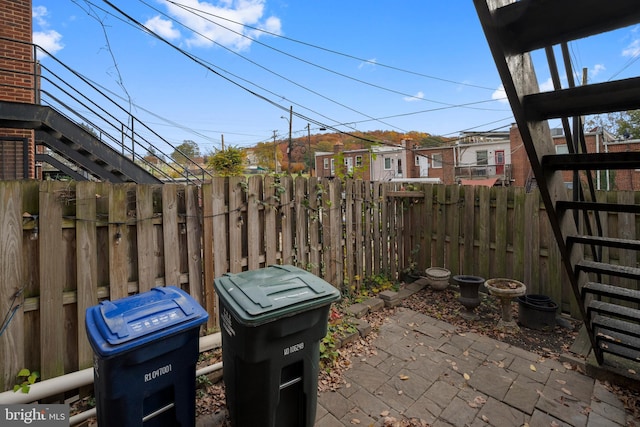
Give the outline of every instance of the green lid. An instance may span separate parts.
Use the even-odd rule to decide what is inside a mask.
[[[266,268],[234,274],[228,273],[214,280],[214,287],[219,296],[236,315],[239,319],[247,323],[262,323],[327,304],[340,299],[340,292],[330,284],[316,276],[299,268],[289,265],[273,265]]]

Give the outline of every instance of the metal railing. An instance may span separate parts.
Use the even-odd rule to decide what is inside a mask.
[[[43,48],[31,43],[0,37],[3,43],[13,43],[31,47],[33,61],[4,57],[0,57],[3,65],[0,69],[0,77],[4,76],[6,82],[18,82],[33,81],[33,87],[6,83],[0,85],[8,90],[32,90],[36,104],[50,107],[93,134],[98,140],[116,150],[162,180],[170,181],[179,180],[183,182],[199,184],[211,178],[212,174],[178,149],[178,148],[141,120],[130,112],[131,106],[127,107],[128,102],[109,90],[69,67]],[[182,165],[169,161],[170,157],[162,147],[168,147],[169,152],[180,154],[186,163]]]

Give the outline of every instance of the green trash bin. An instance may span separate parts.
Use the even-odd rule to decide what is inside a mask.
[[[336,288],[314,275],[296,267],[279,265],[237,274],[226,274],[213,282],[220,301],[220,320],[223,348],[223,373],[228,411],[233,427],[312,427],[315,421],[319,364],[319,342],[326,335],[329,310],[331,303],[340,299],[340,293]]]

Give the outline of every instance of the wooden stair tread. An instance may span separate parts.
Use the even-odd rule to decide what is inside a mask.
[[[640,92],[640,77],[625,79],[602,83],[579,86],[547,92],[538,93],[525,96],[523,100],[524,114],[528,120],[535,121],[585,115],[597,114],[637,109]],[[614,153],[600,153],[604,154],[616,154]]]
[[[640,268],[596,262],[592,261],[582,260],[576,264],[575,268],[582,271],[594,273],[603,274],[632,279],[636,280],[640,280]]]
[[[587,292],[588,293],[604,297],[615,298],[621,300],[640,303],[640,290],[631,289],[627,288],[594,282],[588,282],[583,286],[582,290],[583,298]]]
[[[640,163],[640,152],[615,152],[613,153],[593,153],[571,154],[560,154],[543,156],[541,163],[541,167],[546,170],[559,171],[604,170],[635,169]],[[638,97],[640,99],[640,90]]]
[[[633,361],[640,362],[640,350],[636,349],[632,349],[613,342],[609,342],[604,340],[598,340],[598,346],[601,351],[616,355]]]
[[[623,239],[599,236],[579,235],[575,235],[571,236],[567,236],[567,243],[575,243],[608,247],[624,249],[640,250],[640,240]]]
[[[619,305],[601,301],[594,300],[589,302],[587,309],[588,316],[591,318],[593,312],[603,315],[614,316],[617,318],[624,319],[634,322],[640,322],[640,310],[635,309]]]
[[[640,329],[640,324],[629,322],[622,320],[600,315],[596,315],[592,321],[593,326],[595,331],[605,335],[609,332],[623,334],[623,335],[640,339]],[[640,347],[640,340],[636,342],[639,349]]]
[[[558,200],[556,204],[556,209],[560,211],[565,211],[571,209],[583,211],[609,212],[630,213],[640,214],[640,205],[626,205],[614,203],[591,202],[587,201]]]
[[[634,24],[640,20],[640,10],[635,3],[623,0],[609,0],[603,5],[601,0],[522,0],[497,8],[494,13],[494,23],[507,52],[514,54],[528,52],[541,48],[612,30]]]

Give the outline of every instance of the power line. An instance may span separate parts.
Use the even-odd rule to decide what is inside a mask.
[[[493,91],[496,89],[488,87],[455,81],[439,77],[429,75],[378,62],[365,59],[352,55],[340,52],[336,50],[330,49],[310,43],[291,38],[256,27],[245,24],[211,13],[203,11],[199,9],[181,4],[171,0],[164,0],[167,2],[183,8],[189,8],[214,17],[243,27],[279,38],[327,52],[352,59],[362,62],[394,70],[400,72],[457,85],[471,87]]]
[[[213,14],[168,0],[166,1],[188,11],[194,15],[237,35],[286,56],[306,64],[350,80],[378,89],[399,95],[407,98],[444,105],[451,106],[454,104],[434,100],[409,94],[393,89],[359,79],[318,64],[269,45],[247,35],[224,26],[193,11],[196,11],[206,15],[217,16]],[[220,46],[220,44],[183,24],[172,17],[156,9],[149,5],[143,0],[138,0],[142,3],[147,5],[162,14],[166,17],[212,42]],[[254,62],[232,50],[231,52],[254,64]],[[224,49],[231,50],[223,46]]]

